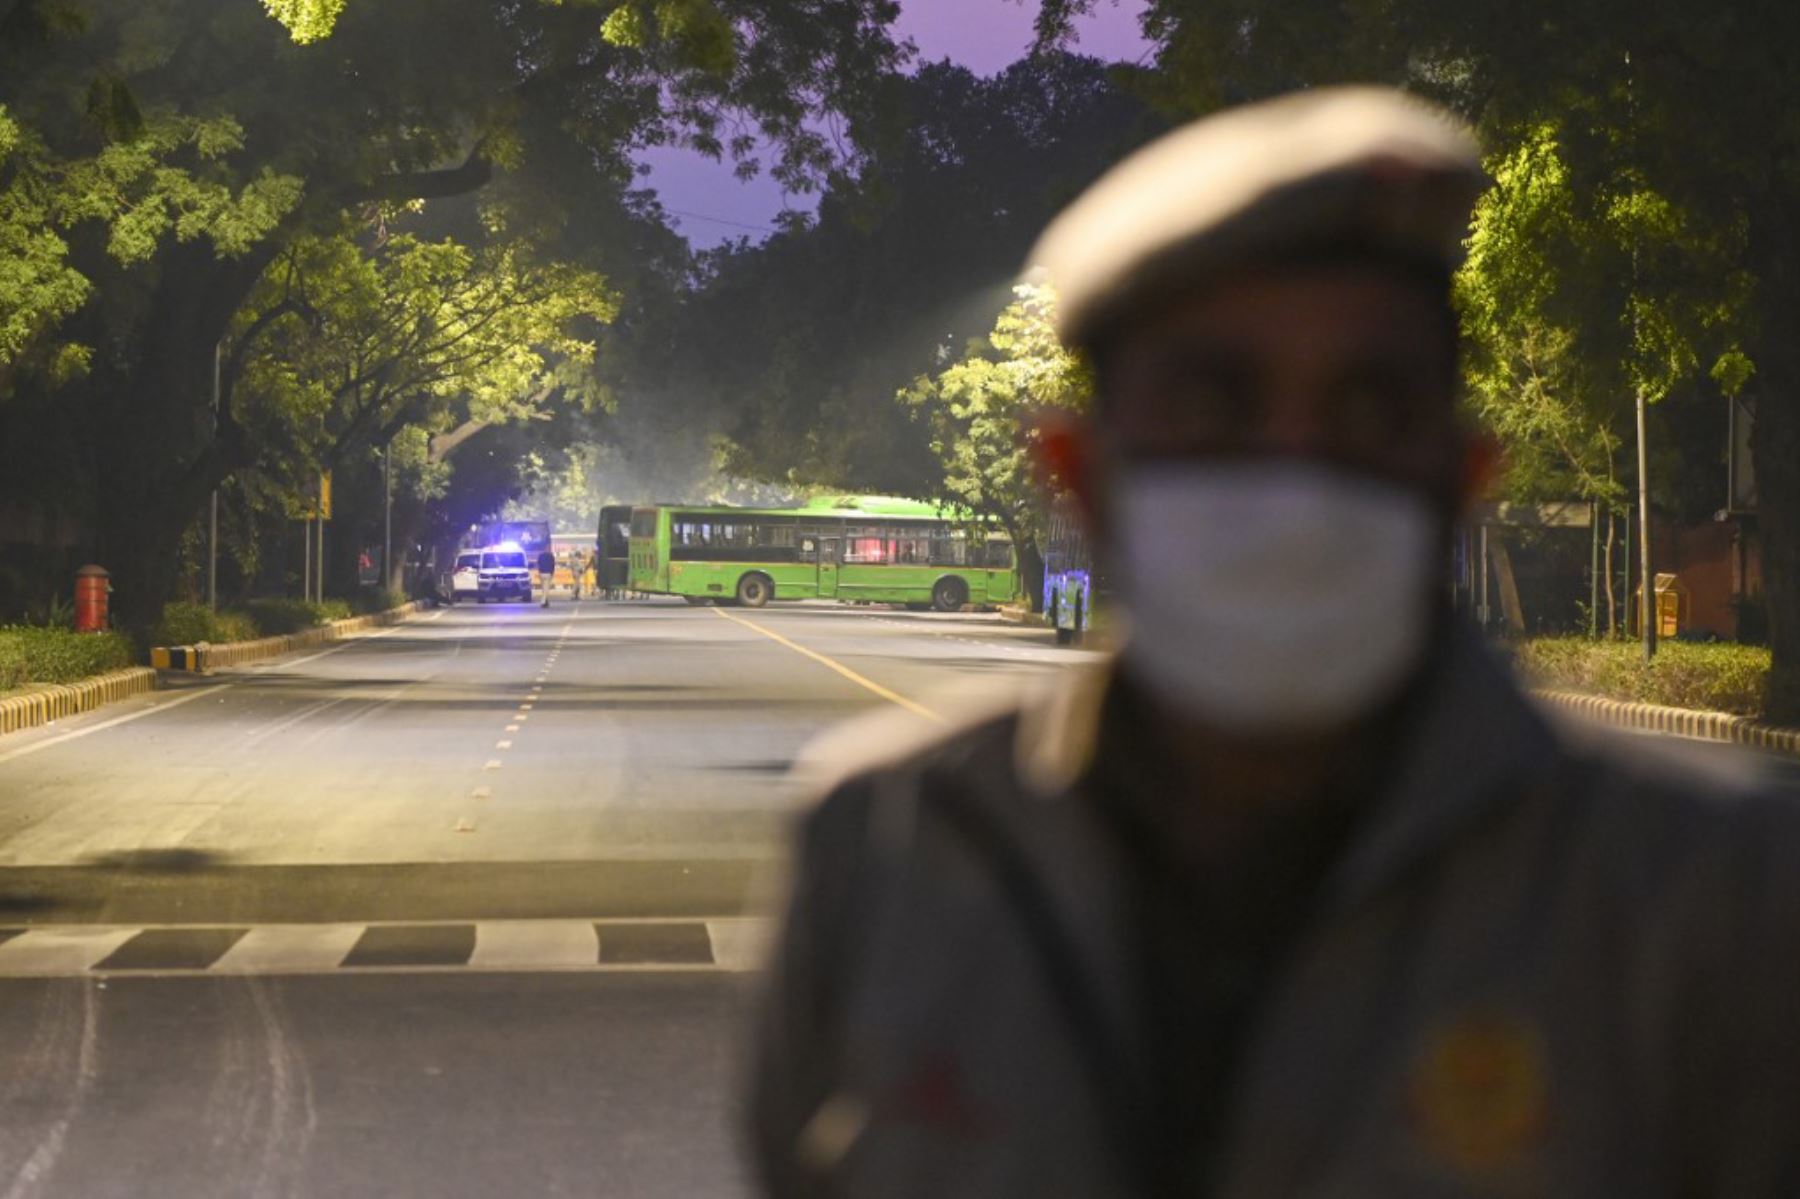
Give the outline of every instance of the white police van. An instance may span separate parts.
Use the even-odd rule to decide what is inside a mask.
[[[485,602],[510,599],[530,603],[533,595],[530,570],[524,551],[512,545],[499,545],[476,550],[461,551],[457,555],[451,581],[452,602],[469,599]]]

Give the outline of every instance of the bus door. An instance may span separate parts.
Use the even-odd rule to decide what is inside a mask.
[[[987,600],[991,603],[1005,603],[1017,599],[1017,565],[1011,541],[989,540],[985,546],[986,560],[984,564],[986,570]]]
[[[835,598],[838,590],[838,574],[841,545],[841,540],[837,537],[823,537],[819,539],[817,558],[817,595],[822,598]]]

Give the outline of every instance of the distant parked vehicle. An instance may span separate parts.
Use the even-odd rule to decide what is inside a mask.
[[[479,575],[482,553],[478,550],[458,552],[451,574],[451,602],[477,599],[479,595]]]

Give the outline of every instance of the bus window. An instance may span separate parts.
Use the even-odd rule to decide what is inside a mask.
[[[965,539],[958,535],[945,535],[932,540],[930,561],[932,565],[960,567],[967,565],[967,544]]]
[[[891,560],[898,564],[924,564],[930,560],[930,543],[927,538],[911,536],[897,538],[892,544]]]
[[[987,556],[986,567],[991,570],[1010,569],[1013,565],[1014,559],[1012,543],[1003,541],[990,541],[987,545]]]
[[[879,564],[887,561],[887,549],[888,543],[879,537],[858,537],[849,539],[844,559],[845,564]]]

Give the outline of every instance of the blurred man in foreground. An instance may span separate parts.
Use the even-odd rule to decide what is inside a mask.
[[[1321,91],[1232,112],[1177,132],[1120,166],[1059,218],[1036,253],[1061,295],[1064,338],[1092,356],[1099,395],[1087,427],[1051,436],[1047,449],[1101,541],[1130,629],[1117,662],[848,777],[808,820],[759,1048],[752,1109],[758,1156],[773,1194],[877,1196],[1787,1196],[1800,1195],[1800,815],[1760,798],[1639,773],[1562,742],[1478,641],[1453,623],[1445,597],[1452,523],[1486,474],[1486,453],[1456,419],[1457,335],[1448,290],[1481,176],[1473,140],[1446,116],[1385,90]]]

